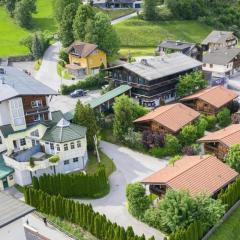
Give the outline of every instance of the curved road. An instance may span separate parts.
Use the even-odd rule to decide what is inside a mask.
[[[126,202],[125,192],[127,184],[141,180],[152,173],[166,166],[166,161],[157,159],[140,153],[136,152],[124,147],[122,147],[102,141],[100,146],[103,152],[113,159],[117,169],[109,178],[111,187],[110,193],[105,197],[100,199],[90,200],[79,200],[82,202],[87,203],[91,203],[94,209],[99,212],[106,215],[111,221],[116,222],[120,225],[124,227],[132,226],[136,234],[140,235],[144,234],[148,238],[154,235],[156,240],[163,240],[163,234],[156,230],[141,222],[137,220],[129,214],[127,209]]]

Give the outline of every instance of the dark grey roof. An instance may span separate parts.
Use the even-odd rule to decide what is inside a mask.
[[[160,43],[159,47],[164,48],[166,48],[178,50],[184,50],[192,47],[196,45],[195,43],[190,43],[178,41],[170,40],[166,40]]]
[[[50,88],[39,81],[38,81],[24,72],[16,68],[7,66],[9,67],[4,67],[5,73],[6,74],[0,74],[0,102],[6,100],[19,96],[38,95],[46,95],[44,96],[53,95],[57,95],[57,92],[56,92]],[[4,84],[1,84],[3,80]]]
[[[85,137],[87,129],[86,128],[76,124],[73,124],[64,119],[62,119],[58,124],[48,129],[47,130],[44,135],[42,139],[42,140],[50,142],[59,143],[68,142],[83,138]],[[65,126],[59,124],[62,124],[62,121]]]
[[[217,31],[215,30],[211,32],[202,42],[202,44],[206,45],[210,43],[224,43],[226,40],[227,39],[233,35],[234,33],[230,31]]]
[[[55,111],[51,112],[52,116],[52,121],[55,123],[59,122],[63,117],[64,119],[64,117],[63,113],[59,110],[60,111]]]
[[[6,194],[7,193],[0,192],[0,228],[1,228],[17,220],[34,211],[36,209],[32,207],[19,200],[16,199],[11,196]]]
[[[177,53],[168,54],[164,56],[150,57],[148,58],[144,61],[131,63],[127,63],[123,65],[116,67],[112,67],[115,68],[120,68],[122,67],[130,71],[135,73],[140,76],[149,81],[179,73],[188,70],[198,67],[202,66],[202,63],[196,60],[181,53],[175,52]]]
[[[213,52],[211,52],[203,56],[203,63],[207,63],[221,65],[225,65],[232,61],[239,53],[240,55],[240,48],[222,48],[217,50],[216,50]]]

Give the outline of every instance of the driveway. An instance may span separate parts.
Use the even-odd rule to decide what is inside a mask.
[[[111,21],[112,26],[113,25],[121,22],[127,19],[137,16],[137,12],[133,12],[135,13],[132,13],[128,15],[121,17]]]
[[[94,209],[99,212],[106,215],[111,221],[116,222],[120,225],[124,227],[132,226],[136,234],[140,235],[145,234],[146,238],[150,238],[153,234],[156,240],[162,240],[163,236],[160,232],[137,220],[129,214],[126,205],[126,201],[125,192],[127,184],[142,180],[144,178],[154,172],[166,166],[166,161],[161,160],[136,152],[124,147],[122,147],[115,145],[102,141],[101,146],[102,151],[112,158],[117,167],[117,171],[113,173],[110,177],[110,181],[111,189],[109,194],[105,197],[100,199],[92,200],[81,200],[81,202],[87,203],[91,203]]]

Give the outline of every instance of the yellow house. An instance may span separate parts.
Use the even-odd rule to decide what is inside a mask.
[[[66,50],[69,56],[69,61],[70,63],[66,66],[69,72],[72,74],[80,76],[92,74],[96,74],[99,72],[100,66],[103,64],[106,68],[107,64],[107,59],[106,54],[103,50],[99,49],[97,45],[83,42],[76,41],[70,45]]]

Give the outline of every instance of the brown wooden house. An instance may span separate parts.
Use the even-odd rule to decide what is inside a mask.
[[[144,185],[148,185],[151,192],[160,196],[164,195],[167,189],[182,190],[188,191],[193,196],[202,193],[207,193],[214,197],[224,188],[229,184],[235,180],[238,175],[238,173],[227,165],[225,164],[214,156],[204,155],[206,156],[185,156],[181,159],[175,162],[174,165],[169,165],[153,174],[141,181]]]
[[[157,132],[165,134],[167,133],[174,134],[178,133],[181,129],[183,127],[186,125],[191,123],[197,119],[200,115],[199,113],[192,109],[180,103],[175,103],[177,104],[172,104],[164,106],[159,107],[145,115],[135,120],[134,122],[139,128],[144,129],[149,129],[154,132]]]
[[[233,124],[221,130],[220,130],[209,134],[198,140],[198,142],[204,144],[204,147],[205,151],[213,153],[220,159],[223,160],[227,153],[230,147],[235,144],[240,144],[240,124]]]
[[[214,114],[218,113],[221,109],[227,106],[238,96],[236,93],[222,86],[215,86],[213,87],[207,88],[200,91],[189,96],[182,98],[180,101],[186,105],[194,109],[199,112],[206,114]]]

